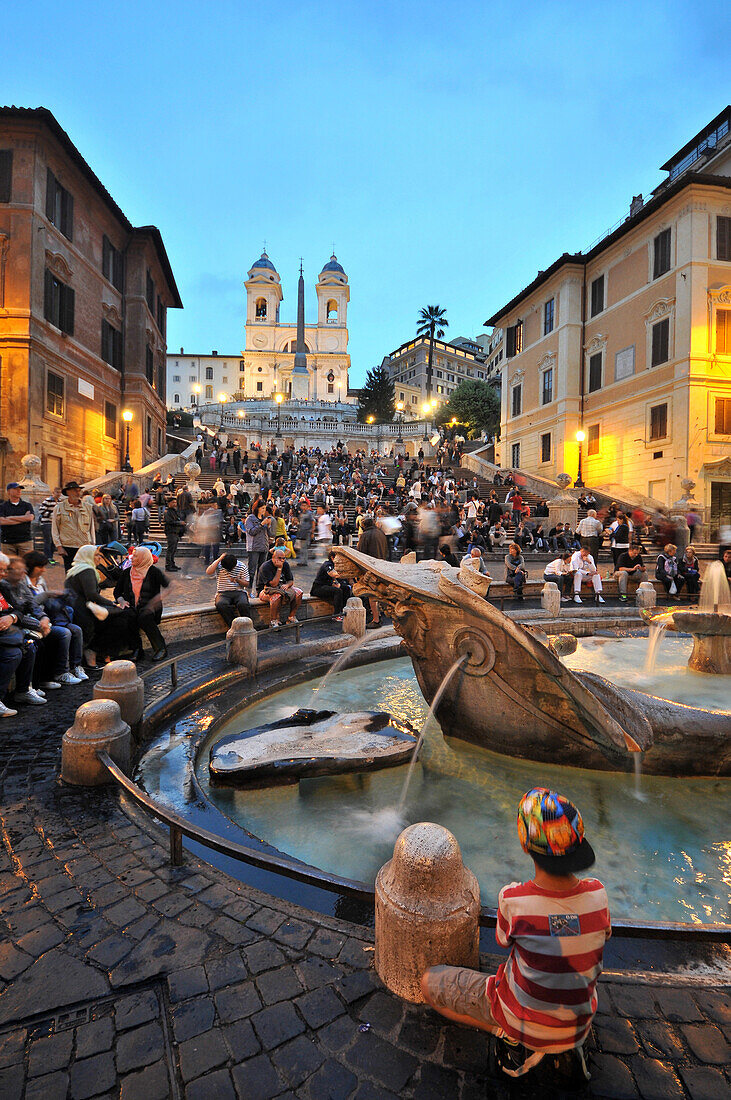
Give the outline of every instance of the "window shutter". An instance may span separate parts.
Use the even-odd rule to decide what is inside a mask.
[[[0,202],[7,203],[11,201],[12,187],[12,168],[13,150],[0,150]]]
[[[726,261],[731,260],[731,217],[717,216],[717,259]]]
[[[60,228],[62,233],[66,236],[69,241],[73,240],[73,213],[74,203],[73,196],[66,190],[62,188],[61,199],[61,223]]]
[[[74,330],[75,294],[73,289],[65,286],[61,301],[62,312],[61,325],[62,330],[68,334],[73,336]]]
[[[53,323],[53,277],[50,270],[46,268],[44,274],[44,317]]]
[[[103,237],[103,253],[102,270],[105,277],[111,281],[112,277],[112,260],[111,243],[105,234]]]
[[[47,171],[47,180],[46,203],[45,212],[48,219],[52,222],[54,217],[55,197],[55,187],[56,183],[55,178],[50,168]]]
[[[515,353],[515,326],[510,326],[507,330],[506,357],[514,357]]]

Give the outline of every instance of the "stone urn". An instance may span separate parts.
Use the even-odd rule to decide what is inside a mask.
[[[198,479],[201,473],[201,466],[196,462],[188,462],[184,467],[184,472],[188,479],[186,485],[186,489],[191,495],[195,503],[201,498],[202,492]]]
[[[559,492],[548,502],[549,518],[549,529],[558,523],[569,524],[574,531],[578,520],[578,500],[567,490],[573,480],[567,473],[561,473],[556,478],[556,482],[559,487]]]
[[[40,476],[41,460],[36,454],[28,453],[21,460],[24,474],[20,482],[22,488],[21,493],[22,499],[29,501],[37,512],[39,504],[50,495],[51,490],[48,485],[43,482]]]

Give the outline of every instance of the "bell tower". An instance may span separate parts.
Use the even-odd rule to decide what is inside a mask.
[[[318,301],[318,326],[326,326],[332,328],[334,333],[336,329],[345,330],[345,346],[340,350],[344,350],[347,345],[347,305],[350,297],[348,279],[334,252],[329,260],[320,273],[316,289]]]
[[[249,346],[249,334],[255,329],[258,335],[267,337],[263,344],[260,338],[256,340],[256,347],[274,348],[274,339],[275,327],[279,321],[279,309],[283,296],[279,275],[265,250],[259,259],[252,264],[245,284],[247,292],[247,310],[246,314],[247,346]]]

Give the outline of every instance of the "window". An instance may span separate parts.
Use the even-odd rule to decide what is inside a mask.
[[[149,310],[154,318],[155,300],[155,285],[150,270],[147,268],[146,277],[146,300]]]
[[[506,357],[512,357],[522,352],[523,348],[523,325],[522,320],[517,320],[515,325],[507,327],[506,340]]]
[[[338,324],[338,302],[334,299],[327,300],[326,311],[327,314],[326,319],[329,324]]]
[[[514,443],[511,448],[511,464],[513,468],[519,468],[520,464],[520,443]]]
[[[545,303],[544,308],[544,320],[543,333],[546,335],[553,331],[555,315],[555,300],[552,298]]]
[[[334,383],[328,383],[327,386],[327,390],[328,394],[334,394]]]
[[[441,379],[443,376],[443,374],[442,370],[437,370],[436,373],[437,378]]]
[[[588,390],[589,394],[600,389],[602,384],[602,361],[603,357],[600,351],[589,358],[589,369]]]
[[[516,417],[521,415],[522,407],[522,385],[518,384],[513,387],[512,392],[512,416]]]
[[[731,261],[731,217],[717,216],[717,222],[716,245],[716,257],[718,260]],[[0,153],[0,180],[2,180],[2,153]],[[1,181],[0,184],[0,192],[2,188]],[[2,201],[1,194],[0,201]]]
[[[206,367],[206,381],[212,381],[214,377],[213,367]]]
[[[715,412],[714,429],[716,434],[724,434],[731,435],[731,398],[716,397],[715,402]]]
[[[266,298],[261,297],[256,300],[255,307],[255,320],[265,320],[267,316],[267,307]]]
[[[207,385],[205,388],[205,397],[208,401],[208,399],[212,399],[213,395],[213,387]]]
[[[602,275],[591,282],[591,318],[603,311],[604,307],[604,275]]]
[[[223,376],[222,379],[222,384],[226,385],[227,383],[228,385],[228,378],[227,376]]]
[[[11,202],[12,186],[12,170],[13,150],[0,150],[0,202],[7,203]]]
[[[50,222],[56,226],[67,239],[73,240],[73,197],[58,181],[49,168],[47,169],[46,215]]]
[[[174,381],[172,382],[178,382],[178,384],[181,380],[181,376],[179,375],[174,375],[172,380]]]
[[[148,345],[146,347],[145,360],[145,370],[148,383],[152,386],[154,385],[154,360],[152,348]]]
[[[44,280],[44,317],[63,332],[73,336],[74,326],[74,290],[56,278],[50,270],[46,269]]]
[[[166,312],[164,303],[158,294],[157,301],[157,325],[160,332],[163,336],[165,334]]]
[[[553,398],[553,369],[549,368],[543,372],[542,379],[542,404],[545,405],[551,402]]]
[[[417,403],[417,395],[412,395],[411,397],[411,401],[412,405],[416,405]]]
[[[263,392],[263,382],[261,381],[257,381],[256,386],[257,393],[258,392]]]
[[[242,374],[245,370],[245,361],[241,360],[240,362],[239,360],[239,370]]]
[[[193,406],[197,404],[197,395],[195,394],[191,394],[189,403],[192,407]]]
[[[653,326],[652,331],[652,349],[651,364],[653,367],[669,361],[669,318],[665,318]]]
[[[146,445],[150,448],[152,441],[152,418],[148,415],[146,418]]]
[[[157,431],[157,451],[158,455],[162,455],[162,430],[158,426]]]
[[[196,375],[189,375],[189,382],[195,382],[196,380]]]
[[[650,430],[649,437],[650,441],[655,441],[665,439],[667,435],[667,404],[665,403],[650,408]]]
[[[653,278],[656,279],[670,270],[671,264],[671,231],[669,228],[664,230],[654,238],[654,251]]]
[[[103,318],[101,328],[101,358],[115,369],[121,372],[122,366],[122,335],[121,331],[117,330]]]
[[[62,417],[64,414],[64,393],[65,383],[63,377],[48,370],[46,380],[46,411],[55,416]]]
[[[107,438],[116,439],[117,435],[117,406],[108,401],[105,401],[104,410],[104,434]]]
[[[717,354],[731,355],[731,310],[725,309],[716,309],[716,350]]]
[[[587,456],[593,456],[599,454],[599,446],[600,432],[598,423],[589,426],[587,430]]]
[[[546,433],[541,435],[541,462],[549,462],[551,458],[551,433]]]
[[[110,281],[118,290],[122,290],[123,286],[123,256],[121,251],[114,247],[108,237],[104,234],[103,244],[102,270],[104,277]]]

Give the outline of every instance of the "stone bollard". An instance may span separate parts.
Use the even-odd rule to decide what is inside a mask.
[[[256,675],[258,661],[257,652],[258,643],[256,631],[250,618],[246,617],[235,617],[226,635],[226,659],[229,663],[245,667],[251,677]]]
[[[561,598],[559,587],[553,582],[546,582],[543,587],[541,597],[541,605],[544,611],[550,617],[556,617],[560,616]]]
[[[365,634],[366,628],[366,611],[361,598],[353,596],[346,602],[342,629],[344,634],[349,634],[357,638],[361,637]]]
[[[111,699],[98,699],[84,703],[77,709],[73,726],[64,733],[62,740],[62,760],[61,779],[70,784],[89,786],[101,785],[112,781],[107,770],[97,757],[97,751],[106,750],[110,756],[127,775],[131,769],[132,738],[129,725],[122,720],[118,703]]]
[[[406,828],[397,839],[392,858],[378,872],[375,888],[375,965],[377,973],[388,989],[410,1002],[424,1003],[419,981],[423,972],[432,965],[443,964],[476,968],[479,964],[479,927],[480,897],[477,879],[463,864],[459,846],[454,836],[439,824],[421,822]]]
[[[411,551],[401,556],[400,561],[401,564],[416,564],[417,560],[416,553],[415,551]]]
[[[657,595],[653,584],[648,581],[639,583],[636,594],[636,606],[640,608],[651,608],[656,606],[657,600]]]
[[[144,710],[144,684],[136,669],[134,662],[126,660],[115,660],[104,667],[100,680],[93,686],[93,699],[111,699],[118,703],[122,718],[135,734]]]

